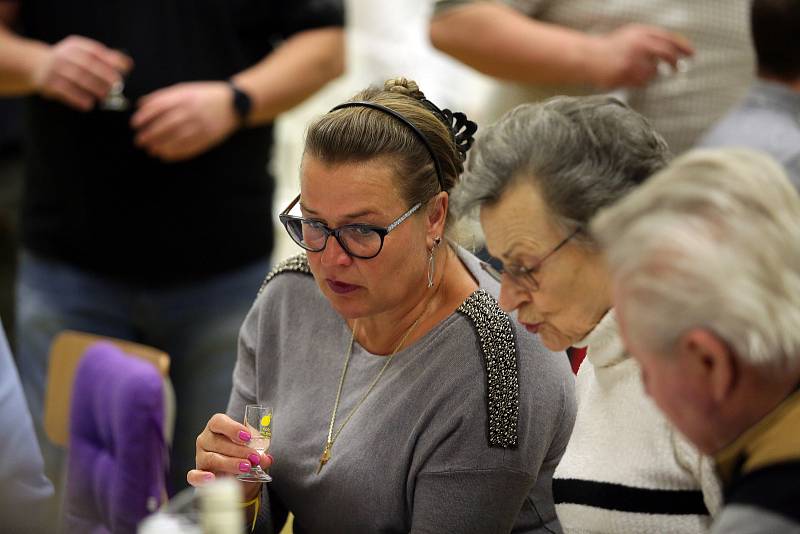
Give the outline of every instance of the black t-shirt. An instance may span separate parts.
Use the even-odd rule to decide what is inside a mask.
[[[192,281],[239,267],[268,255],[272,246],[271,206],[273,183],[267,169],[272,141],[272,125],[240,130],[215,148],[191,160],[166,164],[133,145],[134,133],[129,124],[132,112],[94,111],[84,113],[54,101],[31,96],[28,107],[29,125],[26,178],[22,216],[23,246],[37,254],[131,282],[154,286]],[[224,80],[262,59],[283,39],[303,29],[343,25],[343,9],[340,0],[271,1],[260,0],[21,0],[21,19],[24,35],[53,44],[69,35],[84,35],[131,55],[136,65],[125,80],[125,96],[133,103],[142,95],[178,82],[200,80]]]

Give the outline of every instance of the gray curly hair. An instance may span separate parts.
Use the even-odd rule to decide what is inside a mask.
[[[567,232],[575,228],[585,228],[594,214],[602,208],[613,203],[665,165],[670,156],[667,144],[646,119],[615,98],[606,96],[570,97],[560,96],[538,103],[523,104],[508,112],[478,137],[468,159],[467,170],[453,193],[453,209],[457,217],[470,216],[476,207],[496,201],[510,185],[519,181],[529,180],[537,186],[556,223]],[[579,238],[584,244],[591,243],[591,236],[582,232]]]

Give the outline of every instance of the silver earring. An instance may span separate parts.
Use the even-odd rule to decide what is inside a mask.
[[[428,260],[427,281],[427,287],[431,288],[433,287],[435,271],[435,257],[436,251],[441,242],[441,238],[437,236],[434,239],[434,244],[430,251]]]

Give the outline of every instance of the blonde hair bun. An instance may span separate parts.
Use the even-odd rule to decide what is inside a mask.
[[[398,78],[393,78],[385,81],[384,85],[384,89],[389,92],[398,93],[419,100],[425,99],[424,93],[420,90],[418,85],[415,81],[401,77]]]

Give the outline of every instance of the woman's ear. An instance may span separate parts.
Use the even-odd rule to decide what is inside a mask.
[[[449,196],[447,192],[441,191],[429,201],[427,212],[427,222],[429,238],[431,240],[437,237],[443,237],[449,205]]]

